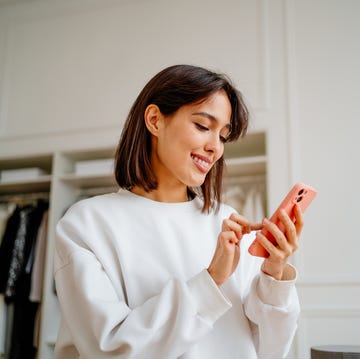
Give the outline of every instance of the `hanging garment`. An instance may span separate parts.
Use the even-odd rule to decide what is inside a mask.
[[[13,301],[14,307],[13,319],[10,343],[10,350],[9,359],[35,359],[36,349],[33,343],[34,333],[34,326],[38,303],[31,302],[28,297],[29,295],[31,279],[31,274],[23,272],[18,279],[17,292]]]
[[[43,281],[45,262],[45,255],[47,235],[48,219],[48,211],[46,211],[43,216],[38,232],[35,246],[32,271],[31,278],[31,288],[30,292],[29,299],[34,302],[41,302],[42,291],[43,285]],[[28,260],[27,272],[31,272],[29,266],[32,263]]]
[[[11,323],[11,314],[6,305],[5,306],[4,295],[0,294],[0,356],[8,353],[6,343],[7,333],[8,323]],[[0,245],[1,245],[9,219],[13,213],[17,205],[10,203],[0,204]],[[0,260],[0,267],[2,268],[0,271],[2,271],[5,263]]]
[[[22,259],[22,267],[20,271],[16,265],[17,273],[16,283],[13,287],[12,297],[6,296],[6,299],[14,302],[14,313],[10,352],[9,359],[35,359],[36,349],[34,345],[34,327],[35,319],[38,307],[38,303],[30,301],[29,297],[31,285],[31,279],[34,257],[30,254],[35,252],[36,240],[40,225],[44,214],[48,207],[47,202],[42,201],[38,201],[37,205],[33,207],[33,211],[27,211],[28,216],[24,216],[23,224],[20,217],[19,230],[16,238],[22,241],[25,236],[25,253],[23,257],[17,256]],[[16,256],[16,251],[14,247],[14,253]],[[9,294],[6,290],[5,295]],[[21,225],[25,226],[22,229]],[[10,265],[10,272],[12,267]]]
[[[11,304],[13,308],[12,322],[7,328],[8,334],[10,334],[9,355],[9,359],[32,359],[35,357],[36,349],[33,343],[34,333],[34,325],[38,304],[29,300],[32,271],[37,235],[44,213],[48,208],[48,202],[40,200],[35,204],[22,206],[18,206],[8,221],[0,248],[0,289],[5,295],[5,300],[8,305]]]
[[[248,190],[247,189],[243,207],[242,212],[245,217],[253,221],[257,222],[261,222],[265,216],[264,206],[263,201],[264,194],[259,185],[255,185]]]
[[[16,206],[16,205],[5,203],[7,204],[4,204],[0,205],[0,244],[1,244],[4,234],[7,224],[8,220],[13,212]]]
[[[38,231],[44,212],[48,208],[48,204],[43,201],[39,201],[36,206],[32,205],[27,205],[20,209],[20,215],[17,232],[14,241],[7,281],[5,289],[5,298],[7,302],[11,302],[16,294],[16,290],[18,280],[22,272],[24,272],[29,259],[30,257],[32,261],[31,254],[34,250],[36,243],[36,239]],[[32,267],[32,262],[30,266]]]
[[[35,318],[34,329],[34,337],[33,344],[37,349],[39,341],[40,325],[40,316],[41,302],[43,287],[45,260],[45,254],[47,238],[48,216],[48,211],[46,211],[43,216],[40,227],[38,231],[34,253],[32,270],[31,271],[31,284],[29,298],[31,302],[39,303],[39,304]],[[31,260],[29,260],[26,268],[26,272],[30,273]]]
[[[232,185],[225,191],[224,196],[224,202],[229,205],[233,207],[235,209],[240,213],[245,216],[243,212],[244,204],[246,198],[243,189],[238,185]]]
[[[258,176],[254,176],[253,179],[250,175],[244,182],[244,177],[232,178],[224,192],[224,202],[237,210],[242,215],[248,219],[255,222],[261,221],[266,215],[265,205],[266,199],[265,180]]]
[[[8,303],[13,301],[16,293],[16,287],[20,276],[23,271],[32,247],[34,226],[32,220],[36,213],[36,208],[32,206],[26,206],[20,210],[20,216],[18,228],[14,241],[7,281],[5,289],[5,298]]]
[[[14,239],[16,235],[18,229],[20,218],[20,213],[21,207],[16,207],[12,215],[9,217],[3,237],[0,248],[0,293],[5,293],[8,277],[12,254],[14,246]]]

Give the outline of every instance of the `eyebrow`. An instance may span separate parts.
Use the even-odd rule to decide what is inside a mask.
[[[196,112],[192,113],[192,115],[201,116],[205,117],[212,121],[213,122],[218,122],[218,119],[216,117],[209,113],[205,112],[201,112],[203,111],[200,112]],[[224,126],[229,129],[231,128],[231,124],[229,123]]]

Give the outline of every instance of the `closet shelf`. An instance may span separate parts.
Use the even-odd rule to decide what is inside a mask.
[[[264,154],[259,156],[257,156],[242,158],[231,158],[225,160],[226,164],[226,172],[228,176],[256,175],[265,174],[266,172],[266,164],[267,158]]]
[[[0,194],[26,193],[31,193],[35,192],[46,191],[46,192],[50,190],[50,186],[52,179],[52,175],[46,175],[35,179],[31,179],[24,181],[24,180],[5,182],[0,182]]]
[[[58,178],[64,183],[69,184],[77,187],[88,188],[95,187],[116,186],[116,182],[113,174],[86,175],[67,174]]]

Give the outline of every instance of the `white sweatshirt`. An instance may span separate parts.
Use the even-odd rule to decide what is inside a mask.
[[[68,210],[57,226],[55,261],[55,277],[58,296],[63,316],[55,351],[55,359],[103,359],[107,358],[168,359],[180,358],[185,359],[251,359],[255,358],[278,359],[285,357],[295,333],[299,307],[294,281],[277,281],[259,271],[262,260],[248,255],[247,248],[255,235],[244,236],[241,242],[241,257],[236,272],[219,288],[206,270],[213,256],[223,219],[228,218],[234,210],[223,204],[218,214],[201,214],[201,201],[197,198],[185,203],[166,203],[153,201],[124,190],[119,192],[95,197],[78,202]]]

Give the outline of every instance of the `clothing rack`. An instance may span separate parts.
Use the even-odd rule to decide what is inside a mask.
[[[266,214],[267,203],[266,198],[266,176],[263,174],[255,174],[253,175],[242,176],[240,175],[230,177],[224,184],[224,190],[223,199],[225,203],[229,204],[233,207],[240,213],[253,220],[261,220]]]

